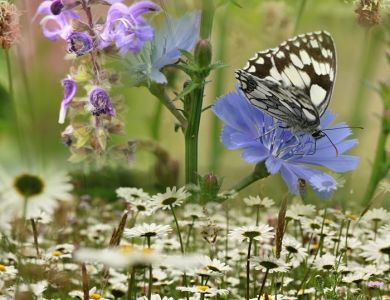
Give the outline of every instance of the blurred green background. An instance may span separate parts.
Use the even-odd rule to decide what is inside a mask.
[[[364,194],[370,173],[379,131],[379,123],[383,108],[381,101],[374,88],[380,82],[388,82],[390,78],[389,66],[385,58],[386,46],[384,31],[386,16],[382,18],[381,24],[368,29],[357,24],[354,3],[338,0],[307,0],[298,23],[302,1],[235,0],[242,8],[230,4],[219,7],[215,15],[212,37],[214,60],[221,60],[229,66],[221,71],[222,80],[218,81],[213,74],[206,90],[206,105],[212,104],[217,96],[234,89],[235,81],[233,74],[234,70],[243,66],[248,58],[261,49],[275,46],[296,33],[323,30],[331,32],[336,44],[338,72],[330,108],[337,116],[337,121],[346,121],[352,126],[364,126],[364,131],[354,130],[355,136],[359,137],[359,145],[351,152],[361,158],[358,170],[344,176],[347,180],[344,190],[336,194],[337,200],[358,203]],[[64,41],[51,42],[42,36],[38,22],[31,21],[40,0],[15,1],[22,11],[22,37],[20,43],[12,49],[12,69],[16,96],[12,104],[7,94],[7,71],[4,60],[4,53],[0,51],[0,159],[2,166],[10,169],[27,164],[29,160],[35,165],[54,165],[71,170],[91,170],[94,166],[74,165],[66,161],[69,156],[68,149],[62,144],[60,133],[66,127],[57,123],[59,107],[62,96],[61,80],[66,76],[71,62],[64,60],[66,46]],[[140,138],[145,139],[151,136],[151,125],[158,101],[144,88],[130,88],[123,84],[119,90],[125,97],[128,110],[121,118],[126,122],[126,135],[123,140]],[[241,160],[238,152],[226,151],[220,146],[217,153],[216,173],[224,178],[224,188],[229,187],[254,168]],[[182,133],[174,131],[174,120],[167,111],[163,110],[159,142],[176,159],[180,161],[180,183],[183,183],[183,170],[184,146]],[[209,109],[203,114],[200,132],[200,174],[210,172],[210,160],[219,140],[213,132],[215,118]],[[279,197],[287,190],[279,177],[270,177],[260,183],[254,184],[247,192]],[[154,159],[152,155],[140,152],[136,154],[136,160],[132,170],[141,176],[135,184],[148,185]],[[157,2],[163,5],[168,14],[178,16],[195,9],[200,1],[164,0]],[[20,142],[16,137],[18,130],[21,136]],[[178,91],[182,84],[179,80]]]

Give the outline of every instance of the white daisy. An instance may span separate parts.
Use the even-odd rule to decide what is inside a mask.
[[[314,263],[315,268],[319,270],[328,271],[332,269],[333,269],[336,264],[336,258],[334,255],[327,253],[320,257],[317,257]]]
[[[186,287],[177,287],[177,290],[185,292],[189,292],[197,294],[204,294],[210,297],[213,297],[217,295],[226,295],[230,292],[228,290],[224,289],[218,289],[210,287],[206,285],[198,285],[200,286]]]
[[[70,177],[64,172],[60,171],[52,172],[22,172],[13,177],[8,174],[10,173],[0,168],[0,202],[3,210],[14,217],[23,217],[24,213],[26,218],[34,218],[39,217],[42,211],[51,215],[58,206],[58,200],[72,200],[71,192],[73,188],[70,182]]]
[[[383,222],[388,222],[390,218],[390,212],[383,208],[376,208],[374,209],[368,210],[366,214],[362,217],[362,219],[368,222],[376,222],[374,223]]]
[[[260,270],[264,272],[267,270],[271,273],[284,273],[289,271],[290,267],[281,260],[271,256],[267,256],[259,257],[258,256],[250,259],[251,264],[253,265],[256,270]]]
[[[361,247],[362,251],[361,256],[365,258],[368,261],[374,261],[378,264],[387,264],[389,263],[390,251],[390,236],[388,235],[382,238],[378,238],[374,241],[370,241],[366,244]]]
[[[18,273],[18,270],[13,266],[9,266],[1,264],[0,265],[0,280],[6,281],[14,279]]]
[[[163,296],[163,297],[157,294],[152,294],[151,296],[151,300],[173,300],[175,299],[171,297]],[[144,296],[142,297],[138,297],[137,300],[148,300],[148,297]]]
[[[143,223],[145,224],[138,225],[130,229],[125,229],[123,235],[123,236],[127,238],[144,237],[163,237],[167,235],[172,231],[171,227],[168,225],[158,225],[153,223],[151,224]]]
[[[271,199],[267,197],[263,198],[261,198],[258,196],[250,196],[243,199],[243,200],[247,206],[252,206],[262,208],[269,208],[274,205],[274,201]]]
[[[117,196],[126,200],[127,202],[132,203],[137,200],[150,200],[150,198],[151,198],[149,194],[143,191],[143,189],[139,188],[121,187],[116,190],[116,192]]]
[[[286,262],[296,268],[297,267],[305,260],[308,255],[306,248],[302,247],[300,243],[298,241],[291,237],[286,236],[283,240],[281,256],[286,260]]]
[[[190,196],[190,193],[188,193],[185,187],[183,187],[177,190],[176,186],[172,188],[167,187],[165,193],[159,193],[156,195],[152,197],[152,198],[154,202],[155,209],[170,209],[171,207],[180,206],[183,202],[184,200]]]
[[[200,258],[201,267],[195,272],[195,273],[199,275],[208,276],[221,276],[225,274],[227,272],[231,270],[231,267],[221,261],[217,259],[212,259],[208,256],[204,256]]]
[[[315,207],[316,206],[312,205],[295,204],[290,206],[286,213],[286,218],[292,219],[294,220],[298,220],[302,217],[309,217],[314,215],[316,211]]]
[[[229,237],[233,239],[237,240],[241,242],[246,241],[250,241],[248,240],[253,239],[262,242],[268,241],[270,239],[274,237],[273,228],[266,224],[261,224],[258,226],[244,226],[234,229],[229,233]]]

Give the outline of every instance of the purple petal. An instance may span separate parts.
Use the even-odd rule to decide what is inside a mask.
[[[251,163],[255,164],[260,162],[266,159],[269,155],[268,150],[263,147],[260,145],[256,146],[258,147],[253,147],[247,148],[243,151],[241,155],[242,159],[249,163]]]
[[[156,4],[152,2],[148,1],[141,1],[139,2],[138,2],[129,7],[129,13],[133,15],[136,18],[141,15],[147,13],[160,11],[160,7]]]
[[[279,172],[279,171],[282,166],[283,162],[284,161],[278,158],[275,158],[271,156],[266,160],[266,164],[265,162],[268,171],[273,175]]]

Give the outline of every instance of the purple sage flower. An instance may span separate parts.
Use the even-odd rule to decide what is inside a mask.
[[[82,32],[72,32],[67,38],[66,40],[68,44],[68,51],[72,53],[74,53],[78,56],[81,56],[85,54],[90,52],[93,48],[93,43],[92,39],[89,34]]]
[[[137,54],[142,48],[145,41],[151,41],[154,37],[154,30],[145,20],[142,16],[143,14],[151,12],[159,11],[160,7],[154,3],[149,1],[140,1],[129,7],[122,3],[114,3],[110,8],[108,12],[105,27],[100,37],[100,42],[99,47],[103,49],[108,46],[113,42],[114,42],[121,55],[125,55],[129,51]]]
[[[62,124],[64,123],[68,107],[70,104],[72,100],[75,95],[77,88],[75,81],[69,76],[63,80],[62,81],[62,85],[64,89],[64,95],[61,104],[58,123]]]
[[[93,108],[92,113],[95,116],[99,116],[103,114],[111,116],[115,116],[116,114],[115,110],[113,107],[109,96],[105,90],[99,87],[96,87],[90,92],[89,97],[89,101]]]
[[[289,130],[282,128],[282,124],[250,104],[238,87],[236,92],[232,92],[219,98],[212,110],[225,124],[221,136],[221,140],[225,147],[230,150],[242,149],[241,158],[249,163],[256,164],[263,161],[271,174],[280,173],[290,192],[294,194],[299,194],[299,180],[303,179],[310,184],[318,195],[323,198],[328,198],[337,187],[336,181],[329,175],[312,167],[317,166],[324,167],[335,172],[347,172],[356,168],[358,161],[356,156],[343,155],[357,143],[356,139],[345,140],[352,133],[345,123],[330,125],[336,117],[328,111],[321,117],[321,128],[325,130],[343,127],[343,129],[325,131],[340,153],[337,157],[333,144],[326,138],[322,138],[316,141],[309,135],[303,135],[298,142]]]
[[[39,6],[33,20],[39,15],[45,15],[40,22],[42,29],[43,35],[47,38],[51,40],[57,40],[61,38],[65,40],[73,30],[70,21],[73,19],[79,19],[80,17],[77,13],[70,9],[68,10],[64,10],[63,7],[61,9],[62,1],[57,0],[53,1],[46,0],[42,2]]]

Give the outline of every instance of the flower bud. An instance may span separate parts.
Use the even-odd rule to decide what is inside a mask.
[[[209,66],[211,62],[212,56],[212,49],[210,41],[205,39],[200,39],[197,43],[195,47],[195,60],[199,66],[201,68]]]
[[[50,10],[53,15],[59,15],[62,11],[64,7],[64,6],[61,0],[54,0],[50,6]]]
[[[378,24],[380,20],[380,2],[382,1],[372,0],[360,0],[361,1],[358,1],[357,7],[355,10],[356,15],[357,13],[357,18],[358,24],[364,27],[369,27],[367,28],[374,26]]]
[[[72,32],[68,37],[66,41],[67,41],[68,45],[68,51],[72,53],[74,53],[78,56],[81,56],[85,54],[90,52],[93,48],[93,43],[92,39],[87,33],[79,32]]]
[[[110,98],[106,91],[99,87],[95,87],[90,93],[89,97],[89,101],[93,108],[92,113],[95,116],[99,116],[103,114],[109,115],[110,116],[114,116],[116,115],[115,110],[112,105]]]
[[[201,196],[202,200],[206,202],[209,201],[216,201],[218,194],[219,191],[222,184],[222,180],[212,173],[210,173],[202,177],[199,177],[199,182],[201,190]]]

